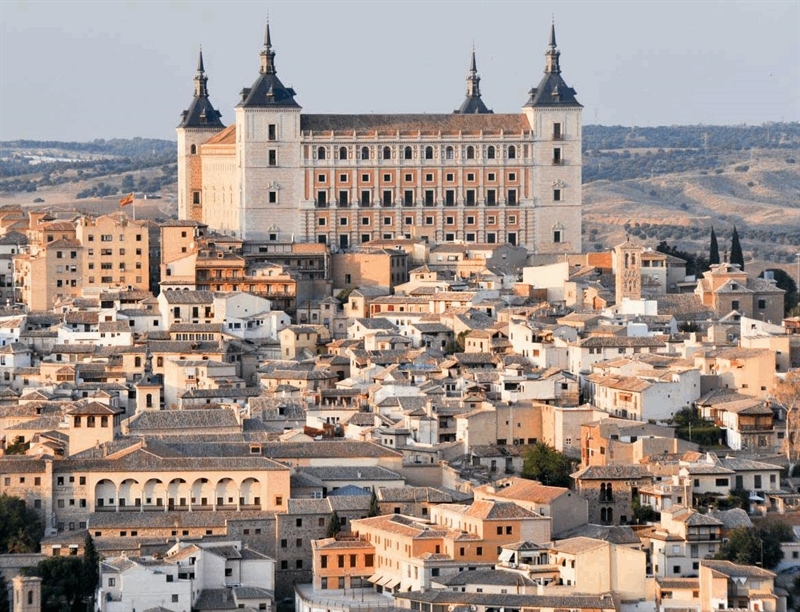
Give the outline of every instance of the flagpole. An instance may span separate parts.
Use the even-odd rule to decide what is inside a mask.
[[[133,193],[132,212],[133,221],[136,221],[136,217],[135,198],[135,190]]]

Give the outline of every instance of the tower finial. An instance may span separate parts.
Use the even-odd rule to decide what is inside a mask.
[[[470,73],[477,73],[476,61],[476,57],[475,44],[473,40],[472,47],[471,58]]]
[[[263,47],[260,53],[261,59],[261,65],[260,72],[267,74],[276,74],[274,59],[275,53],[272,48],[270,27],[269,18],[267,18]]]
[[[560,52],[557,48],[556,41],[555,28],[554,19],[551,25],[548,47],[545,53],[546,59],[546,63],[545,74],[560,74],[560,69],[559,60]]]
[[[208,89],[207,84],[208,78],[205,73],[204,66],[204,62],[202,50],[202,45],[199,50],[197,68],[194,78],[195,89],[194,94],[196,98],[203,97],[208,97]]]
[[[202,45],[200,45],[199,52],[197,68],[197,72],[205,72],[204,69],[204,62],[203,58]]]

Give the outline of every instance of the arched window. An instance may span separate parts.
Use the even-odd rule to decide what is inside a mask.
[[[613,508],[607,508],[607,512],[606,519],[608,524],[613,524],[614,521],[613,516]]]
[[[408,160],[412,159],[412,149],[409,145],[404,148],[404,159]]]
[[[475,148],[472,146],[468,146],[467,149],[466,153],[467,159],[474,159],[475,157]]]
[[[601,522],[605,524],[607,521],[607,513],[606,508],[601,508],[600,514]],[[602,484],[601,487],[603,486]]]
[[[197,153],[197,148],[196,144],[192,144],[190,148],[190,154],[192,155],[196,155]]]
[[[508,151],[508,158],[511,159],[515,159],[517,151],[516,152],[516,147],[512,145],[513,146],[509,146]]]
[[[487,158],[490,159],[495,159],[496,154],[494,146],[489,146],[487,150]]]
[[[601,483],[600,488],[600,500],[603,501],[605,500],[606,492],[606,487],[605,483]]]
[[[348,156],[346,147],[340,147],[339,150],[339,159],[342,160],[346,160]]]
[[[391,159],[391,148],[387,146],[386,145],[383,149],[383,159],[386,160]]]
[[[320,160],[325,160],[326,158],[326,151],[324,147],[319,147],[317,153],[317,158]]]
[[[364,160],[368,160],[370,157],[369,148],[365,146],[366,147],[362,147],[361,152],[361,159]]]
[[[425,159],[433,159],[433,147],[429,146],[428,145],[425,149]]]
[[[151,407],[153,406],[153,398],[152,394],[148,393],[147,395],[146,393],[146,407],[150,408]]]
[[[454,150],[452,146],[448,146],[446,149],[445,154],[445,158],[448,160],[452,160],[454,157]]]

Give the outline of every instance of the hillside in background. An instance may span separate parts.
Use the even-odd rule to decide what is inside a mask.
[[[586,250],[601,250],[624,240],[626,233],[654,248],[661,240],[688,252],[706,253],[711,226],[720,237],[720,250],[726,250],[733,225],[738,227],[746,257],[766,265],[795,263],[800,244],[800,124],[775,123],[758,126],[674,126],[649,128],[587,125],[583,127],[584,169],[584,241]],[[103,212],[116,209],[120,194],[136,191],[139,214],[153,218],[167,218],[175,214],[176,168],[174,141],[136,138],[131,140],[114,139],[80,143],[22,141],[0,142],[0,199],[2,203],[47,206],[55,210]]]

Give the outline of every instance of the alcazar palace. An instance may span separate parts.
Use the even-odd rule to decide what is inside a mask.
[[[183,219],[194,219],[219,232],[251,242],[321,242],[343,249],[376,239],[417,238],[432,242],[512,243],[540,254],[581,252],[581,105],[562,77],[554,25],[545,54],[544,75],[518,114],[501,114],[490,111],[482,100],[474,50],[467,78],[466,98],[455,112],[444,114],[303,114],[294,90],[279,80],[268,24],[255,83],[242,90],[233,125],[226,127],[210,101],[201,51],[194,79],[194,96],[178,127],[179,216]]]

